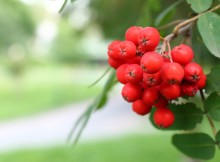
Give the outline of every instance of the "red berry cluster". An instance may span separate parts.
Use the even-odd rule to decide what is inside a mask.
[[[174,114],[168,107],[168,103],[182,96],[194,96],[198,90],[203,88],[206,83],[206,76],[203,72],[202,66],[192,61],[194,54],[192,49],[188,46],[184,44],[175,47],[169,52],[164,51],[161,53],[156,52],[156,48],[160,41],[160,35],[157,29],[150,27],[141,28],[143,27],[132,26],[125,32],[125,40],[123,41],[116,40],[110,43],[108,47],[108,62],[110,66],[116,69],[116,74],[118,81],[124,85],[121,93],[123,97],[127,102],[131,102],[132,104],[133,111],[140,115],[147,115],[151,110],[152,106],[157,107],[153,117],[154,123],[160,127],[166,128],[170,126],[174,123]]]

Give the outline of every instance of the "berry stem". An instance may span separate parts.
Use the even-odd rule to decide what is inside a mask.
[[[178,35],[178,31],[183,27],[188,24],[195,21],[202,15],[208,12],[211,12],[219,9],[220,8],[220,4],[218,4],[218,5],[205,12],[199,14],[191,18],[186,20],[179,24],[174,28],[173,33],[177,36]]]
[[[169,48],[170,43],[169,42],[173,40],[175,38],[180,34],[182,34],[186,32],[187,31],[192,27],[193,23],[191,23],[187,25],[178,30],[178,34],[176,35],[173,33],[172,33],[168,35],[164,38],[163,39],[162,38],[163,42],[160,52],[161,54],[165,52],[166,50],[167,45],[168,47],[168,51],[170,47]],[[170,58],[172,59],[171,56]]]
[[[218,143],[218,148],[220,149],[220,145],[219,145],[216,138],[217,132],[216,128],[213,121],[207,113],[205,113],[205,115],[207,118],[211,127],[213,134],[215,138],[217,145]],[[205,98],[204,94],[202,90],[202,89],[198,92],[200,92],[200,95],[204,106]]]
[[[173,62],[171,54],[171,47],[169,42],[165,42],[167,43],[168,51],[168,55],[171,63],[172,62]]]

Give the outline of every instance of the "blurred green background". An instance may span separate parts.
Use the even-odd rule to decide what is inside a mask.
[[[0,108],[0,121],[6,121],[60,108],[69,104],[89,99],[97,95],[102,87],[102,82],[89,89],[88,87],[93,82],[107,69],[106,54],[106,50],[108,43],[114,39],[123,39],[126,29],[133,25],[148,26],[152,25],[157,26],[161,26],[175,19],[184,19],[193,14],[186,2],[181,3],[177,8],[170,11],[163,20],[159,21],[157,16],[164,10],[177,0],[113,0],[109,1],[103,0],[77,0],[72,4],[68,3],[63,12],[59,15],[58,12],[64,0],[0,0]],[[0,162],[96,162],[132,162],[136,161],[141,162],[161,161],[179,162],[192,160],[179,153],[171,144],[171,132],[166,133],[162,132],[154,135],[130,134],[124,136],[81,143],[75,149],[67,146],[28,150],[22,149],[15,151],[0,154]],[[206,67],[210,67],[219,62],[215,57],[211,55],[201,42],[194,45],[196,61]],[[200,40],[202,39],[195,28],[193,39]],[[171,32],[172,28],[161,31],[161,35],[164,36]],[[220,154],[216,153],[217,157],[210,161],[215,162],[220,162]],[[173,44],[178,44],[181,40],[177,40]]]

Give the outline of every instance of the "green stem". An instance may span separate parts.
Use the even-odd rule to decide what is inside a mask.
[[[205,111],[205,115],[207,118],[212,130],[216,143],[218,143],[216,138],[217,132],[217,130],[215,126],[213,121],[207,113]],[[204,94],[202,90],[198,91],[200,92],[200,95],[204,106],[205,98]],[[218,145],[219,150],[220,148],[219,143]]]
[[[196,16],[186,20],[179,24],[174,28],[173,32],[177,37],[178,33],[178,30],[184,26],[190,23],[195,21],[202,15],[208,12],[212,12],[217,10],[220,9],[220,4],[218,4],[218,5],[205,12],[201,13]]]

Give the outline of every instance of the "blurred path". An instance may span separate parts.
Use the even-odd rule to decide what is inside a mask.
[[[71,129],[74,123],[80,115],[86,108],[92,100],[83,102],[70,105],[65,107],[35,115],[28,117],[2,122],[0,124],[0,152],[23,148],[43,147],[55,145],[66,144],[66,140],[67,136]],[[116,136],[131,132],[133,133],[136,132],[151,133],[156,131],[151,125],[146,117],[142,117],[135,115],[137,114],[132,113],[130,104],[129,104],[122,100],[121,96],[113,96],[109,101],[105,108],[93,114],[91,119],[84,132],[80,140],[82,142],[87,140],[105,138]]]

